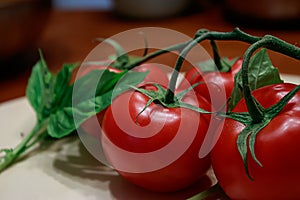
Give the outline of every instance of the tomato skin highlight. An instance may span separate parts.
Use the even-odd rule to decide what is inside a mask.
[[[141,65],[134,68],[133,71],[144,72],[149,71],[148,75],[145,78],[142,83],[138,85],[143,85],[149,82],[153,82],[158,83],[164,86],[168,85],[169,80],[166,74],[162,69],[157,66],[153,64],[145,63],[146,64],[141,64]],[[101,133],[99,133],[99,125],[101,126],[106,109],[104,109],[104,110],[100,112],[95,116],[93,116],[89,119],[82,123],[81,128],[88,134],[92,136],[97,139],[101,139]],[[109,66],[97,65],[91,65],[86,68],[81,72],[80,77],[94,70],[103,70],[107,69],[111,72],[120,73],[123,71]]]
[[[300,175],[300,161],[299,157],[300,153],[300,136],[299,132],[300,128],[300,93],[298,92],[278,115],[272,119],[270,123],[258,133],[255,145],[255,153],[259,161],[262,163],[263,167],[261,167],[256,163],[248,152],[247,156],[249,168],[249,172],[255,181],[251,181],[246,174],[242,159],[238,151],[236,143],[238,135],[243,129],[244,125],[231,119],[226,119],[223,130],[219,139],[211,154],[213,168],[220,185],[228,196],[232,199],[299,199],[300,195],[299,185]],[[296,86],[293,84],[284,83],[286,84],[276,84],[263,87],[252,92],[254,97],[266,108],[271,106],[278,102],[282,97]],[[233,111],[236,112],[243,112],[247,111],[244,98],[237,105]]]
[[[201,114],[185,108],[167,108],[155,103],[151,103],[149,107],[145,109],[136,120],[136,116],[147,103],[150,98],[139,92],[135,91],[133,92],[127,92],[117,97],[104,115],[103,124],[103,134],[102,141],[103,149],[107,159],[118,172],[122,176],[129,181],[139,186],[152,191],[165,192],[176,191],[187,187],[196,182],[205,175],[210,166],[210,155],[200,159],[198,154],[208,128],[210,116]],[[203,98],[188,95],[182,100],[209,110],[211,105]],[[166,153],[158,154],[157,152],[169,145],[175,140],[180,141],[172,146],[171,150]],[[136,153],[136,158],[127,156],[126,152],[132,153]],[[144,163],[143,160],[138,158],[140,156],[150,156]],[[173,156],[172,162],[161,164],[166,160]],[[148,165],[154,165],[158,167],[148,170]],[[146,126],[155,128],[161,127],[152,134],[153,129]],[[130,171],[131,168],[142,169],[139,171]],[[188,143],[187,148],[183,147],[181,143]],[[117,147],[125,151],[117,152]],[[123,170],[124,162],[128,170]],[[125,128],[120,125],[121,119],[123,124]],[[129,105],[123,104],[129,101]],[[180,152],[178,157],[174,156]]]

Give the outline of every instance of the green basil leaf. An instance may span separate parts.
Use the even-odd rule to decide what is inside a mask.
[[[26,90],[26,95],[30,103],[36,112],[37,117],[38,121],[42,121],[50,116],[54,112],[68,104],[70,105],[69,99],[71,98],[72,92],[72,87],[69,83],[71,79],[73,71],[77,66],[77,64],[67,64],[63,65],[62,69],[56,75],[49,71],[49,70],[41,52],[40,53],[40,61],[37,62],[33,68]]]
[[[217,66],[215,64],[214,60],[212,59],[209,60],[197,63],[196,66],[197,67],[203,72],[213,72],[218,71]],[[221,62],[222,68],[223,69],[219,70],[221,72],[227,72],[231,69],[232,65],[236,62],[238,58],[228,59],[227,57],[223,57],[222,59],[221,57]]]
[[[117,76],[121,74],[116,74],[112,72],[108,72],[109,76],[113,74],[115,79],[119,78],[117,83],[112,86],[109,90],[105,90],[105,93],[99,93],[98,96],[89,96],[89,98],[79,98],[80,96],[84,96],[90,86],[84,81],[88,81],[88,77],[93,77],[95,73],[90,73],[86,75],[87,79],[82,77],[81,81],[84,83],[79,82],[75,84],[83,84],[88,87],[87,89],[83,89],[82,85],[79,86],[80,89],[73,93],[73,98],[78,98],[75,100],[73,99],[73,105],[62,109],[57,112],[52,114],[49,121],[47,129],[49,135],[55,138],[60,138],[66,136],[70,134],[79,127],[81,123],[95,114],[100,112],[109,106],[114,98],[125,91],[129,89],[134,85],[141,83],[144,79],[148,72],[138,72],[130,71],[120,77]],[[106,85],[101,80],[98,85]],[[98,73],[105,73],[103,70],[98,70]],[[107,84],[110,81],[105,78]],[[74,88],[77,88],[78,86],[75,85]],[[101,74],[103,78],[103,74]]]
[[[248,76],[251,89],[252,90],[254,90],[267,85],[279,83],[282,83],[278,69],[273,66],[271,61],[265,48],[263,48],[251,58],[249,63],[248,70]],[[242,77],[241,70],[235,75],[234,87],[233,92],[232,92],[228,106],[228,110],[231,111],[235,106],[243,97]]]
[[[110,71],[106,69],[100,70],[96,69],[98,70],[93,70],[91,71],[87,74],[76,80],[73,86],[73,104],[76,104],[100,95],[112,89],[117,82],[123,75],[125,72],[120,73],[110,72]]]
[[[70,85],[70,81],[72,77],[74,69],[79,65],[75,64],[64,64],[63,67],[58,73],[56,77],[54,89],[53,100],[54,105],[55,109],[58,107],[63,107],[67,105],[69,105],[70,101],[69,100],[72,94],[73,87]]]
[[[150,71],[140,72],[132,71],[128,71],[127,73],[123,75],[115,87],[114,86],[113,98],[127,90],[133,86],[135,86],[142,82],[149,72]]]
[[[112,90],[98,97],[89,99],[85,101],[74,106],[66,107],[58,111],[50,116],[49,122],[47,128],[48,134],[52,137],[57,138],[61,138],[66,136],[70,134],[78,128],[80,124],[90,117],[94,115],[103,110],[110,105],[113,90]]]
[[[31,75],[28,82],[26,90],[26,95],[31,105],[34,109],[36,112],[38,120],[40,121],[45,118],[50,114],[52,106],[53,93],[55,84],[55,80],[56,78],[53,73],[49,71],[45,61],[41,53],[41,59],[34,66],[32,70]]]

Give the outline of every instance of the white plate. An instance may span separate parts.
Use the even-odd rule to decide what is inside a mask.
[[[17,163],[0,174],[0,199],[5,200],[93,200],[99,199],[104,200],[114,199],[123,200],[133,200],[142,199],[146,200],[159,199],[184,199],[202,190],[204,186],[199,184],[184,191],[168,194],[162,194],[146,191],[127,182],[112,170],[102,165],[87,152],[77,137],[70,137],[53,143],[46,149],[33,153],[27,158]],[[35,124],[35,116],[33,111],[25,98],[20,98],[0,104],[0,125],[1,129],[0,136],[0,148],[12,147],[19,143],[22,138],[21,133],[27,134]],[[290,75],[281,75],[286,82],[300,83],[300,76]],[[210,181],[206,178],[206,185]]]

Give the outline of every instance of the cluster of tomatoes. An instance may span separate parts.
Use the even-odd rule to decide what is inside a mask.
[[[249,154],[248,165],[253,181],[245,173],[244,163],[238,151],[236,143],[237,137],[245,126],[241,123],[227,118],[220,128],[213,127],[220,132],[215,134],[217,142],[210,153],[203,157],[199,156],[199,151],[206,137],[213,115],[200,113],[190,109],[181,107],[167,107],[156,101],[151,101],[150,96],[134,89],[122,94],[115,98],[110,106],[96,116],[101,124],[102,133],[94,133],[87,120],[82,126],[89,134],[101,139],[105,155],[113,167],[126,179],[135,184],[150,190],[164,192],[180,190],[192,185],[205,175],[211,166],[221,187],[231,199],[274,199],[284,196],[288,199],[299,197],[300,161],[299,157],[295,157],[300,151],[299,146],[300,136],[299,132],[300,122],[300,93],[296,94],[280,113],[260,132],[256,142],[256,154],[264,167],[258,166]],[[234,76],[241,68],[243,60],[238,59],[228,72],[203,72],[196,66],[185,72],[185,78],[179,85],[174,93],[179,93],[196,83],[202,83],[195,86],[191,92],[187,92],[181,100],[185,103],[210,111],[221,109],[226,103],[232,92],[234,85]],[[263,107],[267,108],[275,104],[296,85],[283,83],[266,86],[254,91],[253,96],[260,102]],[[133,69],[137,71],[150,71],[144,80],[138,87],[155,92],[159,92],[159,88],[149,82],[158,84],[165,88],[169,85],[168,74],[153,64],[143,64]],[[247,112],[247,107],[245,101],[241,99],[232,112]],[[106,69],[118,73],[122,71],[107,67],[96,66],[87,68],[88,71],[95,69]],[[212,104],[212,99],[217,99],[220,94],[225,95],[225,100]]]

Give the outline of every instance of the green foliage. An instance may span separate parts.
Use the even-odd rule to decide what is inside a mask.
[[[273,66],[266,49],[262,49],[252,57],[249,64],[248,69],[248,77],[250,85],[250,87],[252,91],[261,87],[272,84],[281,83],[283,82],[280,77],[280,75],[278,69]],[[242,76],[242,72],[240,71],[236,74],[235,79],[235,83],[234,88],[232,92],[228,106],[228,111],[232,110],[235,106],[243,97]]]

